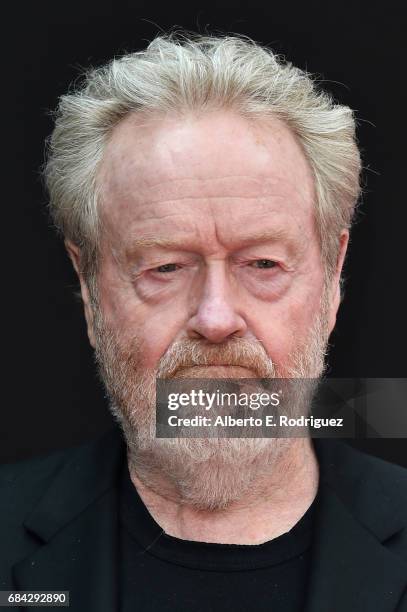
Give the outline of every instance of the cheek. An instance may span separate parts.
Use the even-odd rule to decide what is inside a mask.
[[[278,304],[270,305],[265,311],[253,313],[252,328],[257,338],[261,340],[267,353],[276,364],[284,364],[288,356],[299,347],[302,343],[308,339],[309,333],[319,309],[320,294],[309,295],[307,299],[285,300]]]
[[[168,313],[168,318],[161,315],[149,313],[148,317],[139,325],[139,335],[143,344],[142,355],[142,365],[146,368],[155,368],[159,360],[172,343],[182,327],[182,322],[174,318],[174,313]]]
[[[131,286],[117,283],[113,286],[105,277],[104,282],[100,282],[100,299],[103,315],[110,328],[114,330],[124,341],[135,337],[140,345],[140,363],[143,368],[154,368],[160,358],[177,336],[185,323],[185,313],[181,303],[168,305],[157,305],[153,308],[137,299]]]

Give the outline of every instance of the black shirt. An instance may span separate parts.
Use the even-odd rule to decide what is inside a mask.
[[[187,541],[165,534],[149,513],[132,482],[125,460],[120,485],[120,583],[121,612],[167,611],[184,612],[223,612],[228,609],[238,612],[258,611],[287,612],[299,612],[304,609],[307,579],[310,561],[313,521],[318,500],[318,495],[302,518],[291,530],[272,540],[258,545],[221,544]]]

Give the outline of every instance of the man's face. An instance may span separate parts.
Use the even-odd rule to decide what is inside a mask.
[[[278,445],[274,440],[230,440],[201,442],[197,440],[153,440],[153,384],[157,374],[164,377],[213,378],[320,376],[327,339],[333,326],[338,305],[339,274],[348,238],[343,236],[337,274],[324,294],[324,271],[314,218],[315,193],[312,174],[299,144],[286,126],[278,120],[252,123],[231,113],[218,112],[196,117],[154,119],[133,115],[117,126],[106,149],[98,180],[101,190],[101,261],[98,278],[99,312],[93,317],[84,291],[89,334],[113,404],[126,420],[128,446],[154,458],[154,465],[171,463],[171,477],[185,486],[184,496],[201,507],[219,507],[244,493],[261,465],[269,465]],[[205,461],[219,461],[212,472]],[[230,484],[230,491],[225,491],[225,480]],[[187,456],[196,467],[190,469]]]
[[[289,130],[280,121],[254,124],[231,114],[218,112],[195,118],[145,120],[131,115],[117,127],[107,148],[99,178],[102,189],[102,262],[99,279],[100,305],[105,319],[120,335],[137,334],[142,346],[142,366],[153,368],[172,343],[188,338],[217,346],[235,336],[260,341],[269,356],[283,367],[287,357],[307,333],[319,307],[323,288],[324,273],[313,214],[315,197],[312,176],[302,150]],[[139,244],[144,239],[158,241],[157,245]]]

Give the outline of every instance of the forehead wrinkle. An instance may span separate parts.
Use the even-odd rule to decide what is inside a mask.
[[[172,198],[152,200],[140,201],[136,202],[141,206],[146,206],[158,204],[172,204],[176,203],[180,201],[187,201],[189,200],[194,201],[225,200],[253,200],[257,202],[260,201],[274,199],[285,199],[285,196],[277,195],[262,196],[260,197],[254,196],[220,195],[209,196],[207,195],[197,195],[195,196],[179,196]]]
[[[222,183],[227,183],[227,190],[232,195],[238,196],[241,190],[252,191],[253,197],[266,197],[273,194],[274,189],[294,192],[303,200],[314,199],[314,180],[309,174],[308,167],[305,175],[299,176],[295,179],[282,168],[275,164],[271,166],[270,173],[253,169],[253,174],[239,173],[224,174],[223,176],[210,175],[204,176],[194,173],[189,176],[179,176],[179,168],[184,173],[187,168],[178,166],[172,169],[163,168],[159,165],[151,173],[151,163],[146,164],[141,160],[131,159],[127,156],[120,164],[113,163],[105,164],[104,171],[99,173],[100,187],[105,194],[110,196],[126,194],[130,195],[134,192],[164,192],[174,189],[174,193],[179,194],[192,195],[198,187],[200,191],[204,187],[208,197],[215,196]]]
[[[179,236],[181,237],[160,236],[154,234],[136,235],[129,240],[129,246],[126,253],[130,255],[140,250],[156,248],[184,250],[190,245],[196,247],[187,237]],[[268,242],[278,242],[284,241],[289,248],[290,252],[298,250],[299,244],[294,238],[291,233],[284,228],[277,228],[273,230],[262,230],[251,235],[245,235],[228,242],[235,247],[253,246]]]
[[[233,189],[241,189],[243,185],[239,185],[236,180],[241,181],[251,186],[260,187],[260,191],[264,192],[269,185],[275,186],[276,185],[281,186],[281,183],[284,182],[284,177],[280,176],[257,175],[237,174],[218,176],[206,176],[204,177],[195,175],[187,177],[175,176],[163,177],[158,181],[153,179],[149,180],[148,174],[140,173],[139,178],[143,179],[148,188],[155,189],[163,186],[172,185],[178,183],[192,183],[197,182],[210,183],[222,181],[232,181],[230,187]]]
[[[238,175],[231,177],[201,178],[195,177],[176,178],[160,181],[153,184],[147,183],[145,175],[134,177],[136,184],[131,181],[116,182],[116,189],[112,189],[112,185],[105,185],[103,190],[107,200],[116,199],[113,192],[117,191],[117,195],[127,203],[133,202],[141,206],[189,200],[217,200],[233,199],[240,200],[255,200],[261,202],[271,199],[285,199],[301,201],[305,204],[310,200],[313,205],[314,195],[307,185],[302,189],[281,179],[260,179],[246,180],[250,177],[243,177]],[[214,184],[226,179],[235,181],[223,190],[230,193],[222,194],[218,192],[218,188]],[[254,185],[258,188],[257,192],[242,194],[242,190],[247,192],[248,184]],[[205,188],[197,188],[196,182],[205,184]],[[243,178],[243,185],[238,181]],[[196,195],[197,190],[201,193]]]

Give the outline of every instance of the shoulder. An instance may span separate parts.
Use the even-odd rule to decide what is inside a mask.
[[[404,550],[403,555],[407,554],[407,469],[352,447],[349,443],[342,440],[326,439],[314,440],[314,446],[320,467],[320,478],[336,495],[353,516],[363,524],[383,542],[392,533],[399,533],[398,545]]]
[[[123,440],[119,428],[115,427],[96,438],[86,443],[38,457],[0,466],[0,555],[0,587],[5,588],[10,582],[10,569],[14,563],[26,556],[38,547],[38,537],[47,539],[50,534],[62,527],[111,487],[115,485],[124,450]]]
[[[21,523],[24,517],[48,489],[52,485],[57,481],[61,481],[61,486],[67,485],[74,488],[76,482],[80,483],[81,475],[88,473],[93,474],[104,467],[100,457],[107,454],[105,448],[112,448],[112,434],[119,444],[120,438],[117,431],[109,430],[108,432],[83,444],[56,451],[30,459],[0,465],[0,513],[3,522]]]
[[[361,492],[372,494],[381,492],[386,498],[390,495],[398,497],[401,501],[407,505],[407,468],[403,467],[367,453],[351,446],[347,441],[331,439],[314,439],[314,446],[320,467],[321,473],[321,478],[335,484],[340,492],[351,494],[355,499],[361,496]]]
[[[44,491],[62,468],[74,455],[78,447],[77,446],[70,448],[53,452],[33,458],[0,465],[0,513],[2,517],[2,523],[6,522],[20,523],[24,514],[40,498]]]
[[[49,487],[54,479],[58,475],[74,453],[74,449],[56,451],[43,456],[6,464],[0,465],[0,540],[3,544],[0,548],[0,588],[5,589],[11,588],[11,566],[33,550],[33,546],[30,536],[23,527],[25,520]]]
[[[28,476],[31,477],[36,475],[40,476],[54,468],[64,460],[74,450],[71,448],[63,450],[60,450],[38,456],[28,459],[21,460],[14,462],[0,465],[0,487],[6,487],[11,485],[20,479]]]
[[[407,468],[401,466],[362,451],[352,446],[348,442],[341,440],[334,440],[322,439],[314,441],[318,458],[325,473],[335,473],[338,478],[348,476],[356,483],[360,483],[366,479],[373,476],[379,481],[399,487],[403,490],[407,487]]]

